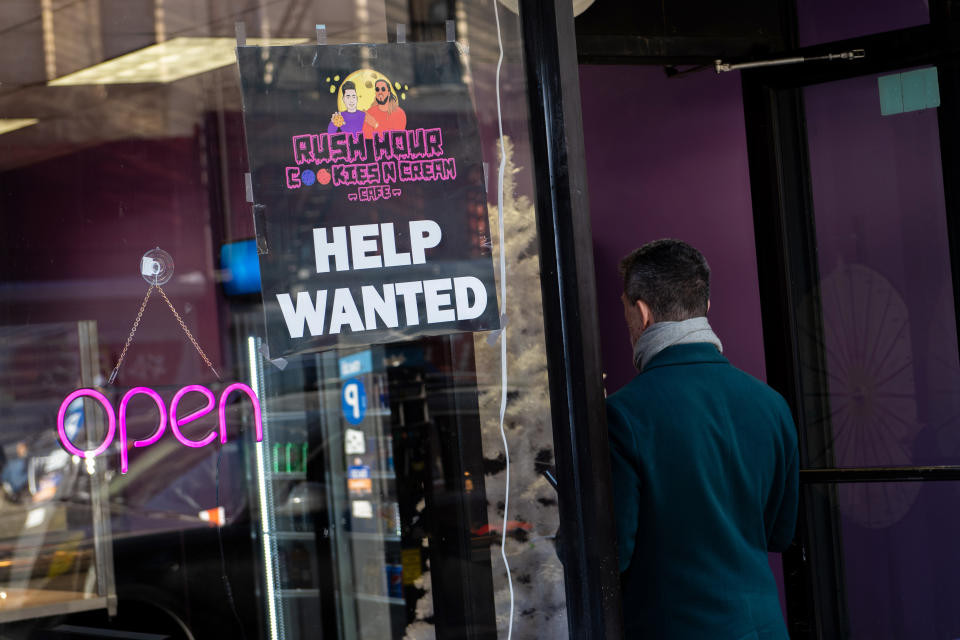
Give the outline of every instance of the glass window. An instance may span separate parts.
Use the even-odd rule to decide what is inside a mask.
[[[845,629],[842,636],[854,640],[881,637],[929,639],[957,637],[960,623],[953,601],[958,589],[958,559],[952,544],[960,529],[953,507],[957,498],[957,485],[952,482],[899,482],[895,483],[847,483],[832,485],[809,485],[805,490],[805,502],[833,512],[832,530],[843,559],[833,567],[835,574],[829,578],[838,591],[824,594],[840,614]],[[813,545],[808,552],[815,556],[829,547]]]
[[[930,23],[930,12],[929,3],[922,0],[903,0],[896,2],[875,3],[868,0],[844,0],[840,2],[830,2],[826,0],[797,0],[797,26],[800,46],[808,46],[901,29]]]
[[[823,360],[809,357],[802,363],[808,376],[824,376],[828,389],[806,388],[807,404],[824,408],[807,426],[812,467],[846,466],[853,467],[955,464],[958,456],[956,387],[960,377],[939,141],[937,69],[926,68],[827,83],[804,88],[822,309],[822,328],[800,327],[805,354],[823,353]]]
[[[63,625],[192,637],[395,639],[461,636],[535,638],[567,635],[564,573],[556,554],[557,494],[540,472],[553,465],[553,455],[524,76],[518,16],[501,5],[426,1],[325,3],[308,13],[300,2],[141,3],[83,0],[72,3],[12,3],[0,18],[0,57],[12,71],[0,86],[0,204],[6,228],[0,243],[0,474],[0,635],[18,637]],[[485,269],[491,323],[280,347],[270,336],[259,268],[297,240],[297,230],[263,207],[264,189],[237,65],[235,23],[244,22],[247,42],[267,62],[277,46],[309,58],[318,55],[315,14],[325,19],[326,56],[334,61],[345,44],[395,42],[396,24],[403,23],[408,46],[367,51],[416,51],[424,42],[445,44],[448,20],[454,21],[456,59],[438,57],[391,88],[409,119],[434,113],[446,140],[472,129],[470,156],[441,195],[403,186],[407,219],[429,219],[438,210],[472,252],[438,261],[436,280],[474,259]],[[329,132],[347,77],[297,87],[317,135]],[[464,107],[443,120],[443,104],[431,103],[434,76],[452,68]],[[289,253],[316,276],[315,246],[310,235]],[[436,303],[433,312],[456,309],[458,291],[451,286]],[[377,226],[387,221],[379,207],[367,207],[360,223]],[[396,61],[371,58],[341,71],[385,68]],[[393,248],[416,257],[409,229]],[[382,226],[367,257],[387,254]],[[500,405],[507,398],[503,429],[509,448],[509,498]],[[332,274],[330,291],[357,284]],[[258,77],[283,72],[264,63]],[[426,260],[444,248],[420,247]],[[426,318],[425,293],[414,300]],[[462,305],[476,304],[476,293],[466,293]],[[501,123],[506,161],[501,176]]]

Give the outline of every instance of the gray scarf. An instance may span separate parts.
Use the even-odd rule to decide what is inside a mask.
[[[722,344],[711,328],[706,317],[698,317],[680,321],[668,321],[655,323],[646,329],[641,335],[634,346],[634,365],[641,373],[645,366],[659,353],[668,347],[679,344],[698,343],[709,343],[715,345],[722,354]]]

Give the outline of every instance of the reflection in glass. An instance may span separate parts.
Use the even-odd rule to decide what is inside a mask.
[[[803,317],[816,317],[815,306],[819,304],[819,326],[801,326],[804,385],[808,406],[825,403],[821,414],[806,426],[816,447],[810,451],[809,466],[889,466],[919,464],[955,464],[960,452],[952,435],[960,424],[956,397],[946,389],[960,382],[960,361],[954,317],[936,109],[927,109],[881,116],[877,75],[804,88],[820,289],[806,298]],[[905,485],[884,509],[861,515],[864,522],[883,524],[901,517],[911,504],[916,490]]]
[[[868,0],[843,0],[839,1],[821,0],[799,0],[796,4],[798,37],[800,46],[808,46],[890,31],[930,23],[930,4],[922,0],[900,0],[896,2],[875,3]]]
[[[511,139],[504,202],[509,311],[507,435],[511,446],[510,513],[504,513],[505,459],[499,431],[500,347],[487,333],[371,347],[378,370],[363,381],[368,404],[362,428],[343,420],[340,371],[329,368],[352,350],[307,353],[284,359],[263,349],[263,301],[237,250],[255,251],[255,216],[246,197],[247,164],[240,89],[233,60],[234,22],[244,20],[250,37],[315,42],[315,22],[289,1],[249,5],[230,0],[209,10],[168,3],[104,18],[109,3],[45,3],[39,19],[35,7],[10,5],[12,27],[0,39],[0,57],[9,64],[0,92],[3,113],[25,119],[0,128],[0,208],[6,213],[0,243],[0,325],[39,333],[37,350],[1,362],[0,417],[23,419],[22,433],[3,425],[3,453],[12,460],[21,435],[28,439],[28,503],[7,501],[0,514],[16,514],[1,544],[0,586],[24,579],[46,592],[76,590],[102,610],[59,618],[37,617],[7,623],[0,595],[0,635],[28,636],[64,622],[102,630],[164,634],[172,638],[289,637],[374,638],[506,635],[510,602],[499,542],[504,519],[516,598],[513,639],[566,636],[564,578],[553,540],[558,518],[555,492],[538,472],[553,463],[534,213],[522,49],[517,15],[500,11],[505,56],[500,75],[504,133]],[[228,442],[185,448],[169,432],[148,447],[129,449],[129,473],[120,474],[117,443],[93,462],[56,458],[56,404],[77,387],[102,388],[123,347],[145,288],[137,261],[158,244],[176,258],[176,272],[164,288],[223,380],[246,382],[261,395],[265,440],[256,444],[250,403],[237,399],[227,408]],[[410,42],[444,41],[446,18],[456,18],[456,35],[468,62],[461,70],[479,121],[476,198],[467,205],[465,233],[497,252],[497,229],[487,229],[485,219],[496,220],[496,169],[499,165],[495,84],[499,55],[492,6],[485,4],[348,2],[325,17],[329,43],[387,42],[386,23],[407,23]],[[195,384],[223,391],[169,312],[146,312],[115,383],[104,392],[114,405],[134,386],[155,388],[167,406],[178,389]],[[42,332],[48,323],[76,323],[95,319],[97,344],[82,375],[62,366],[61,353],[77,354],[77,343],[62,344]],[[193,43],[216,37],[217,53],[164,74],[136,55]],[[130,441],[150,437],[158,423],[150,397],[131,398],[128,419]],[[90,480],[101,476],[107,489],[101,530],[113,553],[95,554],[96,529],[89,524]],[[37,383],[47,375],[54,419],[43,418],[40,403],[7,388]],[[33,506],[44,520],[52,547],[19,537]],[[113,59],[112,81],[140,79],[135,83],[105,85],[89,71]],[[198,441],[217,424],[215,413],[184,427]],[[86,69],[86,84],[51,86],[47,82]],[[94,438],[101,411],[91,404],[82,415]],[[103,608],[116,580],[116,617],[108,617]],[[348,439],[356,451],[358,430],[367,453],[345,453]],[[11,574],[17,552],[32,568]],[[11,482],[12,498],[22,500],[19,482]]]
[[[898,483],[846,483],[835,485],[807,485],[805,501],[828,500],[835,494],[855,507],[851,514],[842,508],[838,524],[843,558],[839,597],[846,602],[846,633],[841,637],[856,640],[875,638],[907,638],[922,640],[959,637],[960,621],[954,602],[960,586],[960,558],[955,550],[955,542],[960,532],[960,520],[957,516],[955,506],[958,486],[951,482],[904,482]],[[909,516],[879,524],[879,519],[890,510],[884,500],[900,492],[898,485],[913,486]],[[815,555],[821,550],[814,545],[809,552]],[[875,514],[865,519],[862,514]]]
[[[59,446],[55,429],[48,428],[55,423],[64,390],[89,380],[89,371],[96,371],[96,326],[89,323],[0,327],[0,397],[2,401],[3,428],[0,437],[0,623],[56,613],[106,607],[106,597],[113,594],[112,576],[104,574],[105,561],[112,553],[109,539],[103,535],[104,465],[69,454]],[[79,398],[68,405],[64,422],[68,434],[92,450],[105,432],[103,421],[91,404]]]

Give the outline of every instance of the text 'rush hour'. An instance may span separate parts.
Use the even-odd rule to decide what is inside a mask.
[[[294,159],[297,165],[310,164],[360,163],[367,162],[370,154],[365,139],[359,134],[336,133],[332,134],[309,134],[297,135],[292,138]],[[411,160],[443,157],[444,153],[441,130],[437,128],[391,131],[374,135],[372,139],[372,161],[393,160]]]

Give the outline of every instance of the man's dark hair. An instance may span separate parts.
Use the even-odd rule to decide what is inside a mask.
[[[710,269],[703,255],[687,243],[673,239],[662,239],[645,244],[621,260],[620,271],[623,278],[624,293],[631,304],[641,299],[649,306],[655,321],[679,321],[706,315],[709,298]]]
[[[345,95],[346,90],[353,90],[356,94],[356,87],[354,81],[346,81],[342,84],[341,91],[341,95]]]

